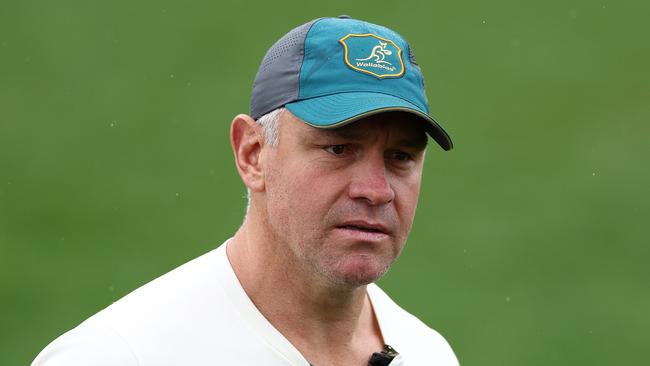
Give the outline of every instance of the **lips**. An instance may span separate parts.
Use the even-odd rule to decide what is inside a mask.
[[[358,231],[372,233],[389,234],[389,232],[385,226],[381,224],[377,223],[373,223],[362,221],[350,221],[336,227],[338,228],[350,230],[356,230]]]

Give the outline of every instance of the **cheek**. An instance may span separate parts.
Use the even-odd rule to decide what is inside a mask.
[[[403,229],[403,235],[407,236],[411,229],[416,211],[420,189],[420,179],[418,175],[406,180],[400,181],[396,188],[395,204]]]
[[[280,235],[291,235],[295,240],[297,236],[311,236],[310,232],[317,230],[317,223],[320,222],[327,209],[327,196],[324,192],[327,184],[322,178],[315,175],[308,165],[285,161],[280,165],[275,164],[272,169],[268,170],[266,177],[266,195],[268,214],[269,219]]]
[[[266,189],[268,199],[273,202],[288,209],[295,208],[299,208],[305,201],[311,197],[314,191],[314,182],[311,182],[307,172],[303,167],[299,166],[294,167],[289,164],[285,164],[270,171],[267,177]]]

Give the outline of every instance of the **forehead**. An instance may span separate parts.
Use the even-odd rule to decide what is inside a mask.
[[[397,142],[403,145],[412,145],[412,147],[419,147],[424,148],[428,140],[426,130],[426,123],[420,118],[412,114],[403,112],[385,112],[366,117],[355,121],[343,126],[334,128],[318,128],[311,126],[293,115],[291,115],[292,124],[298,134],[305,138],[338,138],[348,140],[357,140],[374,139],[383,136],[387,137],[391,142]]]

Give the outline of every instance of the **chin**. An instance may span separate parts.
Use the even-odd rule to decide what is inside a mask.
[[[339,263],[339,266],[335,270],[330,272],[330,279],[334,282],[341,285],[345,285],[353,287],[358,287],[372,283],[380,279],[388,270],[390,265],[388,264],[379,263],[373,260],[367,260],[367,258],[362,258],[355,260],[349,260],[344,263]]]

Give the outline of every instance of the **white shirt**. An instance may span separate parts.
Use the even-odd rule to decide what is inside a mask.
[[[53,341],[33,361],[32,366],[117,366],[226,365],[310,366],[308,362],[292,344],[262,315],[244,291],[231,266],[226,254],[226,244],[187,263],[139,288]],[[371,284],[367,290],[385,342],[399,353],[390,366],[459,365],[455,355],[443,337],[394,303],[378,286]]]

